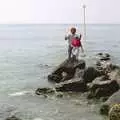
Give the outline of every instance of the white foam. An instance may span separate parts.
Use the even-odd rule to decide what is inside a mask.
[[[36,119],[32,119],[35,120],[44,120],[40,118],[34,118]]]
[[[32,93],[32,91],[19,91],[21,92],[17,92],[9,94],[11,96],[21,96],[27,94]]]

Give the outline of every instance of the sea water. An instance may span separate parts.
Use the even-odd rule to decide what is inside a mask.
[[[39,87],[45,87],[52,86],[47,80],[47,75],[58,65],[67,58],[67,43],[64,39],[66,32],[70,25],[62,25],[64,24],[56,25],[51,25],[49,24],[45,25],[34,24],[30,25],[28,24],[24,25],[0,25],[0,120],[4,120],[7,117],[11,115],[15,115],[24,120],[104,120],[104,117],[99,115],[99,108],[100,104],[96,103],[88,104],[88,102],[81,94],[73,95],[67,95],[63,98],[56,98],[52,96],[46,99],[45,97],[35,95],[34,91]],[[119,65],[120,58],[119,54],[120,48],[120,35],[119,33],[120,29],[120,25],[109,25],[103,24],[105,25],[87,25],[87,29],[86,34],[87,35],[86,40],[82,39],[82,41],[85,51],[86,57],[81,59],[86,59],[87,64],[92,64],[92,56],[99,52],[107,52],[111,54],[115,63]],[[83,34],[83,25],[76,25],[77,29]]]

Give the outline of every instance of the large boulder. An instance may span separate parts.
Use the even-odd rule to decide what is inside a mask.
[[[101,70],[105,73],[110,72],[112,68],[112,63],[111,56],[107,53],[98,53],[97,55],[96,68]]]
[[[117,82],[114,80],[105,80],[104,82],[105,77],[103,76],[104,77],[100,77],[94,80],[91,85],[90,88],[90,92],[88,96],[88,98],[98,98],[98,99],[102,97],[109,97],[110,96],[114,93],[119,90],[119,86]]]
[[[120,90],[118,91],[111,96],[106,102],[101,105],[100,113],[103,114],[108,115],[108,113],[111,107],[116,104],[120,104]]]
[[[99,69],[103,71],[105,74],[110,73],[113,71],[117,70],[120,71],[120,67],[114,64],[113,63],[111,56],[107,53],[98,53],[97,55],[96,66],[96,67],[99,71]],[[120,75],[119,74],[119,76],[120,76]]]
[[[68,81],[62,82],[56,85],[56,91],[66,92],[70,91],[75,92],[83,92],[87,91],[87,86],[83,80],[73,79]]]
[[[120,120],[120,104],[117,104],[113,105],[109,111],[109,120]]]
[[[55,69],[52,73],[53,74],[48,75],[48,80],[53,81],[57,83],[61,82],[62,81],[69,80],[73,78],[76,70],[76,68],[82,69],[86,69],[85,68],[86,65],[84,60],[77,60],[73,58],[69,59],[68,61],[68,59],[66,60]]]
[[[99,71],[94,67],[89,67],[85,69],[84,73],[83,78],[86,83],[92,82],[95,78],[102,75],[100,71]]]

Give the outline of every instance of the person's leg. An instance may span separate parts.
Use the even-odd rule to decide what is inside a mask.
[[[79,57],[79,53],[80,51],[79,47],[75,49],[77,49],[76,59],[80,58]]]
[[[70,59],[71,58],[72,48],[69,44],[68,51],[68,59]]]

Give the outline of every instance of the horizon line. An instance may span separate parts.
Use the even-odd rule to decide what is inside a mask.
[[[0,23],[0,25],[70,25],[68,24],[73,25],[71,24],[78,25],[85,25],[82,23]],[[86,25],[99,25],[97,24],[102,25],[120,25],[120,23],[86,23]]]

